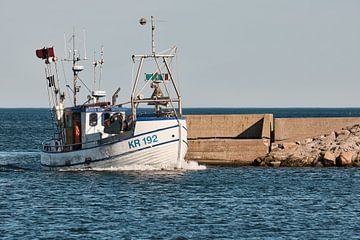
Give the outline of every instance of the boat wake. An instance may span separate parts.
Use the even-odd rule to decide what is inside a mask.
[[[23,171],[30,170],[29,168],[23,167],[13,164],[0,164],[0,172],[18,172]]]
[[[0,172],[21,171],[32,170],[36,170],[40,169],[40,168],[37,161],[40,156],[40,152],[30,151],[32,152],[22,151],[10,151],[8,152],[4,151],[0,151]]]
[[[40,155],[40,152],[0,152],[0,159],[3,158],[14,157],[31,156]]]
[[[109,167],[105,168],[101,167],[97,168],[95,167],[91,168],[75,169],[61,169],[58,171],[145,171],[143,172],[150,171],[167,172],[171,171],[172,172],[178,172],[187,171],[205,170],[207,166],[201,165],[200,166],[197,162],[193,161],[185,161],[181,163],[181,168],[177,168],[172,166],[160,165],[155,166],[153,165],[140,165],[134,164],[126,166],[116,167]]]
[[[198,162],[194,161],[186,161],[182,163],[182,169],[187,170],[205,170],[206,168],[206,166],[204,165],[200,165]]]

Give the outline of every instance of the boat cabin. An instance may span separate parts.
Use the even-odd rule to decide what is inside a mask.
[[[98,145],[98,141],[123,132],[129,130],[129,125],[128,120],[126,117],[127,108],[112,107],[106,108],[98,106],[78,106],[76,107],[66,108],[64,112],[64,132],[65,146],[73,146],[73,150],[77,150],[83,148],[87,148]]]

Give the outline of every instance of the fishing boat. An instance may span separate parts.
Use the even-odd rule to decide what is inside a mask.
[[[112,97],[111,102],[106,100],[106,92],[96,87],[95,70],[104,64],[103,55],[99,61],[94,60],[94,87],[87,99],[80,104],[77,98],[80,91],[81,83],[85,84],[79,76],[84,69],[79,63],[85,60],[75,48],[75,32],[72,36],[73,47],[69,52],[71,57],[60,61],[70,61],[72,65],[72,88],[66,83],[66,88],[70,89],[71,105],[66,107],[67,94],[61,91],[62,84],[58,76],[57,64],[58,60],[53,47],[37,49],[36,53],[37,57],[44,60],[45,64],[46,82],[49,95],[50,108],[53,116],[54,134],[53,138],[42,143],[41,164],[44,168],[52,170],[101,169],[124,168],[128,169],[149,166],[155,169],[181,169],[185,162],[184,157],[187,150],[187,134],[186,121],[182,113],[182,101],[171,65],[176,53],[176,47],[171,47],[166,51],[159,53],[155,53],[155,19],[151,16],[151,31],[152,41],[150,54],[133,55],[132,58],[135,69],[130,101],[120,104],[116,103],[118,95],[120,89],[117,89]],[[142,25],[146,25],[147,21],[144,17],[138,22]]]

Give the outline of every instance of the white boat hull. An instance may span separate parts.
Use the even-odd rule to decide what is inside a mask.
[[[186,122],[184,118],[177,120],[175,118],[169,119],[151,119],[139,120],[136,122],[134,134],[129,138],[80,150],[65,152],[51,152],[43,151],[41,155],[41,165],[46,168],[51,170],[60,169],[66,170],[87,169],[99,169],[120,168],[125,167],[130,170],[132,166],[149,166],[156,169],[170,169],[181,168],[187,149],[187,135]]]

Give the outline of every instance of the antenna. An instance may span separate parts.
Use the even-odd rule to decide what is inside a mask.
[[[99,90],[101,87],[101,83],[102,73],[102,69],[104,62],[104,58],[103,54],[104,52],[104,48],[102,44],[101,49],[101,51],[99,65],[100,65],[99,80]]]
[[[155,20],[153,16],[151,16],[151,22],[152,38],[152,54],[155,55]],[[140,25],[146,25],[147,21],[145,18],[141,18],[139,21]]]
[[[96,83],[96,67],[98,63],[97,64],[96,57],[96,52],[94,49],[94,55],[93,62],[94,70],[93,74],[94,74],[93,88],[95,91]]]
[[[66,58],[67,54],[67,42],[66,35],[64,32],[64,58]]]
[[[87,31],[83,30],[84,45],[84,60],[87,60],[87,56],[86,45],[86,32]]]
[[[155,31],[154,18],[152,15],[151,17],[152,33],[152,52],[154,56],[155,54]]]
[[[100,60],[96,60],[96,53],[94,50],[94,58],[93,62],[94,70],[94,91],[96,88],[96,67],[98,66],[100,67],[99,74],[99,82],[98,89],[100,89],[101,85],[102,69],[104,62],[103,50],[103,46],[101,46],[100,56]]]

